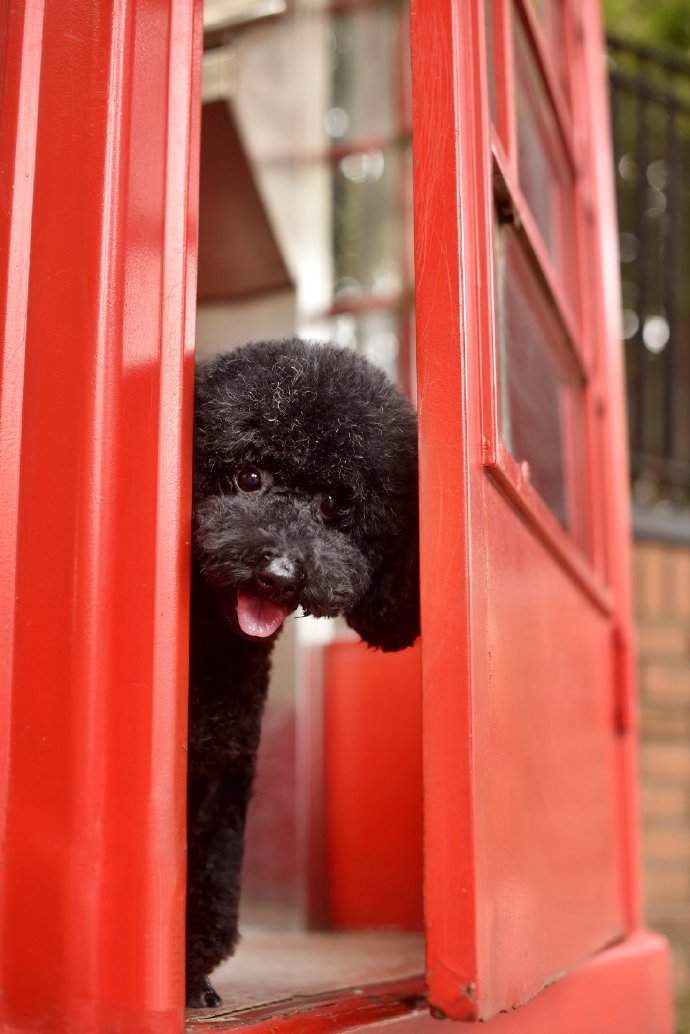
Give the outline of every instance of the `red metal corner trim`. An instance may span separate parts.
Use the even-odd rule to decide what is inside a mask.
[[[8,546],[10,577],[2,586],[2,637],[14,652],[0,650],[0,751],[2,868],[0,891],[0,1025],[1,1029],[91,1031],[105,1028],[125,1034],[178,1034],[183,1014],[184,836],[189,512],[198,121],[201,48],[200,0],[94,2],[10,0],[4,6],[8,61],[4,64],[0,166],[15,173],[0,186],[15,248],[0,249],[4,312],[0,430],[0,544]]]

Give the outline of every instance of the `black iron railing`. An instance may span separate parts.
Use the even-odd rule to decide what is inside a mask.
[[[690,505],[690,62],[670,53],[608,36],[608,48],[619,225],[623,306],[623,333],[625,338],[631,459],[634,492],[640,503],[664,499],[684,505]]]

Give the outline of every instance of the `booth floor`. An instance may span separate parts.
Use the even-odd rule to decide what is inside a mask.
[[[302,999],[345,989],[356,991],[359,985],[369,985],[422,977],[424,970],[424,936],[420,933],[279,931],[251,928],[245,931],[236,955],[221,966],[212,977],[213,985],[223,999],[223,1005],[214,1009],[189,1010],[187,1014],[187,1031],[193,1031],[200,1026],[233,1018],[241,1019],[243,1014],[264,1006],[280,1007],[281,1003],[289,1006]]]

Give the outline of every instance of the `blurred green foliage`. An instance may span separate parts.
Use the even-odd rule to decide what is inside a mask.
[[[604,0],[604,15],[607,29],[613,33],[647,44],[664,46],[680,49],[690,56],[690,0],[657,0],[653,3],[648,0]]]

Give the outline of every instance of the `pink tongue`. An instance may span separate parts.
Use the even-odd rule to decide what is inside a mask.
[[[264,638],[270,636],[280,628],[288,613],[286,609],[268,600],[244,592],[239,590],[237,604],[237,617],[240,627],[245,634],[255,637]]]

